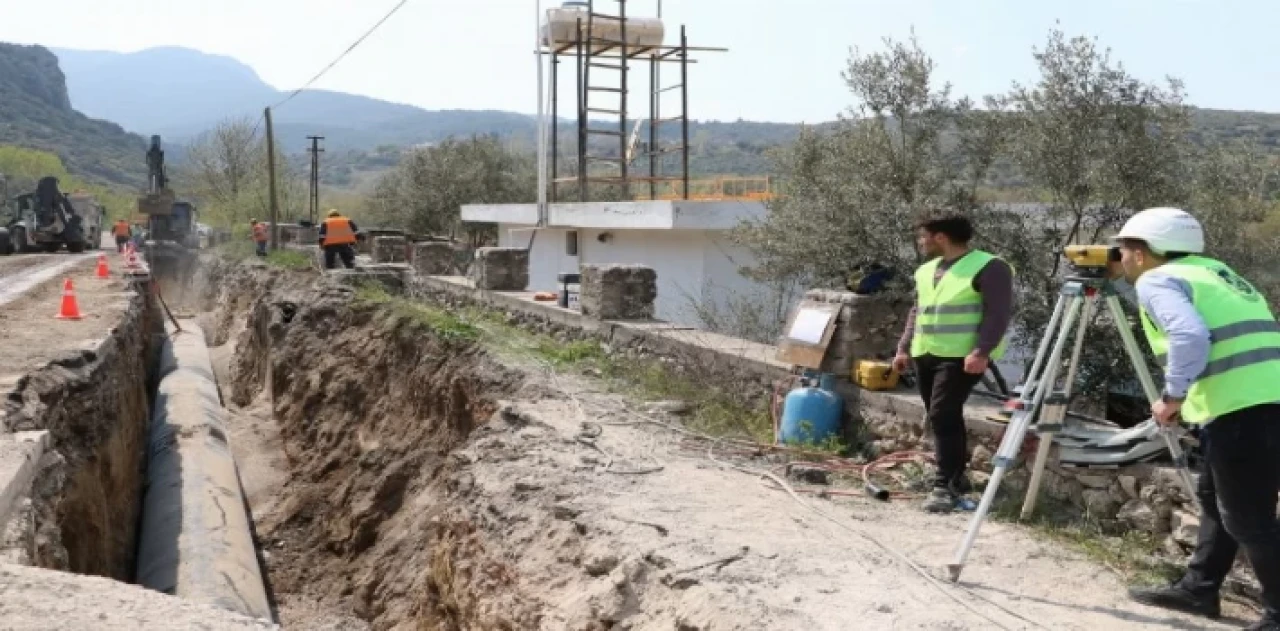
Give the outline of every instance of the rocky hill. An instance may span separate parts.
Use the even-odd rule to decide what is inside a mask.
[[[45,47],[0,44],[0,143],[48,151],[59,156],[70,172],[99,183],[140,187],[145,180],[145,141],[141,136],[126,132],[119,124],[91,118],[73,109],[58,58]]]

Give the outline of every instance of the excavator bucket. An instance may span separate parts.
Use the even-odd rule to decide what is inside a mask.
[[[143,195],[138,198],[138,210],[141,214],[151,216],[167,216],[172,214],[174,202],[176,201],[176,196],[169,188],[163,188],[159,192]]]

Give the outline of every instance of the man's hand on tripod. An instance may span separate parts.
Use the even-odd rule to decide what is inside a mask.
[[[964,364],[964,371],[969,374],[980,375],[984,374],[988,368],[989,360],[987,356],[980,354],[977,350],[973,350],[969,355],[965,357]]]

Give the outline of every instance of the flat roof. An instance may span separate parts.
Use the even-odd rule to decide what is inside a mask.
[[[752,200],[659,200],[653,201],[548,203],[548,227],[619,229],[666,229],[727,230],[737,227],[743,220],[763,218],[766,211],[765,202]],[[528,225],[537,225],[537,204],[472,204],[461,206],[461,217],[464,222],[477,222]]]

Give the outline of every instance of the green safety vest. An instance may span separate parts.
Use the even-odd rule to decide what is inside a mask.
[[[913,357],[928,355],[949,358],[965,357],[975,349],[978,339],[978,329],[982,315],[982,297],[972,286],[975,278],[989,262],[997,258],[992,254],[974,249],[956,261],[934,285],[934,278],[942,257],[933,259],[919,267],[915,273],[917,300],[916,320],[910,351]],[[999,359],[1005,352],[1007,340],[1002,340],[990,355],[991,359]]]
[[[1193,381],[1181,410],[1181,417],[1189,423],[1202,424],[1220,416],[1252,406],[1280,401],[1280,328],[1265,299],[1254,287],[1223,263],[1206,257],[1188,256],[1170,261],[1156,269],[1189,283],[1192,294],[1192,304],[1209,329],[1210,349],[1206,369]],[[1149,345],[1163,366],[1167,358],[1168,339],[1143,309],[1141,320]]]

